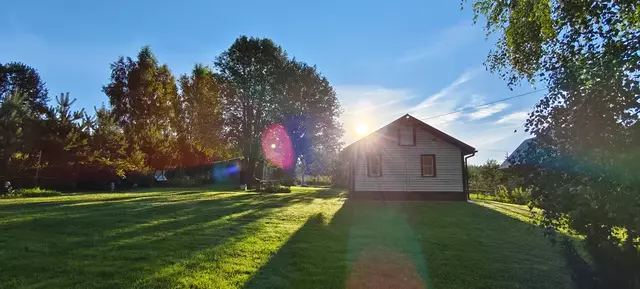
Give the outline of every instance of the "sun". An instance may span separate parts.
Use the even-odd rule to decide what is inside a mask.
[[[363,136],[367,134],[369,130],[367,125],[364,123],[358,123],[355,128],[356,132],[358,135]]]

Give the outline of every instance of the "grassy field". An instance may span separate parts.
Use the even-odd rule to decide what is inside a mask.
[[[363,203],[345,202],[342,192],[323,189],[297,188],[290,194],[265,195],[235,192],[209,192],[205,190],[163,190],[122,193],[84,194],[44,198],[0,199],[0,283],[2,288],[160,288],[175,287],[208,288],[569,288],[571,283],[560,256],[527,220],[526,214],[515,220],[511,215],[520,213],[519,207],[486,201],[475,203]]]

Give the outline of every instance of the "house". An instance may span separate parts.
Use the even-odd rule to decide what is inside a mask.
[[[527,150],[534,147],[535,145],[535,141],[534,143],[535,138],[530,138],[525,140],[506,158],[500,166],[500,169],[506,169],[510,167],[519,163],[524,156]]]
[[[349,174],[349,198],[356,199],[391,200],[429,200],[466,201],[468,197],[468,185],[466,161],[476,153],[476,149],[469,145],[407,114],[347,147],[341,153],[341,157],[348,162]]]

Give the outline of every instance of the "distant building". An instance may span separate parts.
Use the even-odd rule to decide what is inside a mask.
[[[523,141],[507,158],[500,166],[500,169],[506,169],[510,167],[519,163],[518,161],[520,158],[526,151],[527,150],[535,145],[534,138],[530,138]]]

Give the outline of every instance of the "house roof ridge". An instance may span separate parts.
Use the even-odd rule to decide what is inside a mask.
[[[348,149],[355,144],[366,138],[391,125],[395,123],[404,119],[409,119],[421,126],[425,130],[436,135],[446,141],[458,147],[468,154],[473,153],[477,151],[475,148],[452,136],[428,124],[413,116],[407,113],[402,116],[387,124],[381,127],[377,130],[357,140],[346,147],[342,150],[344,151]]]

